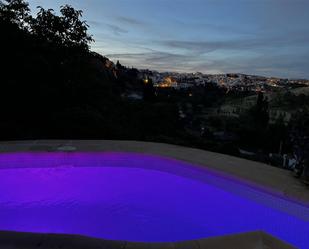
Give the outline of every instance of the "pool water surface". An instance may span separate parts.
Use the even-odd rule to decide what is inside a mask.
[[[251,188],[240,183],[221,178],[187,163],[161,157],[124,153],[9,153],[0,155],[0,230],[30,232],[78,234],[107,239],[150,242],[167,242],[197,239],[251,231],[262,230],[299,248],[309,248],[309,212],[308,208]]]

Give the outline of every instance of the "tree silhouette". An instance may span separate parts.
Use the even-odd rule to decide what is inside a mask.
[[[89,43],[93,41],[92,36],[87,34],[88,26],[86,22],[81,20],[82,14],[82,10],[76,10],[72,7],[68,5],[63,5],[65,6],[61,6],[60,11],[61,15],[59,17],[55,14],[53,9],[45,9],[39,6],[39,10],[35,19],[32,19],[31,26],[32,32],[40,38],[57,44],[62,45],[69,47],[78,47],[84,49],[89,49]]]
[[[85,21],[81,21],[80,18],[82,17],[82,13],[84,13],[80,10],[75,10],[74,8],[69,5],[64,5],[63,7],[62,5],[60,11],[62,15],[61,19],[61,23],[64,29],[63,32],[63,43],[68,46],[72,45],[87,48],[89,43],[94,41],[92,37],[93,36],[88,35],[87,33],[88,27],[89,27]]]
[[[241,130],[240,134],[242,146],[247,146],[260,149],[265,148],[265,144],[267,140],[266,136],[268,128],[269,115],[268,100],[264,96],[262,92],[260,92],[257,97],[257,101],[255,105],[245,113],[240,116],[240,122]]]
[[[290,124],[290,135],[291,141],[293,148],[294,153],[297,158],[298,164],[296,168],[296,174],[299,176],[304,175],[309,182],[309,110],[307,107],[296,112],[292,117]]]
[[[39,6],[38,8],[39,10],[35,19],[32,19],[31,25],[31,29],[33,33],[39,37],[41,39],[58,44],[62,44],[63,40],[63,38],[62,37],[65,31],[62,21],[60,17],[55,15],[53,9],[47,9],[47,10]]]
[[[39,10],[36,17],[32,17],[30,11],[28,3],[23,0],[4,0],[4,2],[0,0],[0,19],[2,23],[17,25],[21,29],[27,31],[29,34],[34,35],[44,41],[67,47],[75,47],[86,50],[89,50],[89,44],[94,41],[91,35],[87,33],[89,27],[85,21],[81,20],[82,16],[82,10],[76,10],[69,5],[60,6],[60,15],[56,15],[53,9],[45,9],[39,6]]]
[[[258,126],[260,126],[260,128],[266,128],[267,125],[269,120],[269,110],[268,102],[267,98],[265,98],[262,92],[259,92],[257,100],[256,106],[253,107],[252,112],[255,121]]]
[[[28,23],[30,19],[30,13],[29,4],[26,2],[22,0],[5,0],[4,4],[1,0],[0,2],[0,20],[4,22],[18,25],[18,27],[22,29],[26,29],[29,27]]]

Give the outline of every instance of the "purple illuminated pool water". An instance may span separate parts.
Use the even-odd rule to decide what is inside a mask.
[[[134,154],[117,153],[11,153],[9,154],[0,154],[0,230],[79,234],[114,240],[145,241],[172,241],[196,239],[257,230],[263,230],[300,248],[309,248],[309,208],[263,193],[241,184],[220,177],[187,163],[158,157]]]

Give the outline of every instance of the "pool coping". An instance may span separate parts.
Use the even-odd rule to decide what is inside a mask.
[[[292,201],[304,206],[309,207],[309,187],[299,181],[299,179],[293,177],[291,172],[283,169],[278,168],[265,164],[227,155],[182,146],[159,143],[132,141],[98,140],[37,140],[33,141],[16,141],[0,142],[0,153],[17,152],[43,152],[68,151],[85,152],[89,151],[94,152],[126,152],[139,153],[166,157],[191,163],[200,168],[206,167],[208,171],[212,171],[215,173],[220,174],[228,178],[232,178],[240,181],[248,186],[252,186],[281,198]]]
[[[24,233],[15,232],[0,231],[0,248],[21,249],[19,248],[36,249],[52,249],[56,248],[69,249],[145,249],[225,249],[229,248],[234,249],[266,249],[294,249],[296,248],[261,231],[256,231],[245,233],[223,236],[197,240],[175,242],[159,243],[127,242],[129,241],[113,241],[77,235],[57,234]]]

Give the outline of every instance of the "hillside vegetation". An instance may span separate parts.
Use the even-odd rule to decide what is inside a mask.
[[[27,3],[22,0],[7,0],[0,4],[1,52],[2,65],[1,70],[0,101],[1,114],[0,131],[0,139],[4,140],[13,139],[68,138],[91,139],[128,139],[145,140],[160,136],[169,140],[178,133],[179,126],[177,117],[178,113],[173,104],[153,103],[149,101],[138,103],[127,101],[121,97],[127,90],[133,88],[141,91],[145,91],[142,81],[137,78],[137,70],[125,68],[119,64],[115,65],[106,58],[90,51],[89,46],[93,39],[87,32],[88,26],[86,22],[82,20],[82,12],[67,5],[61,7],[59,16],[52,10],[46,10],[40,7],[36,16],[32,17]]]

